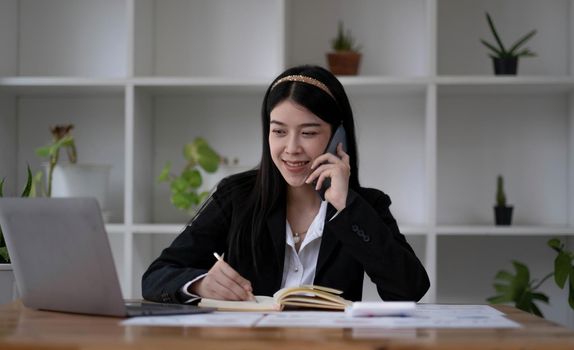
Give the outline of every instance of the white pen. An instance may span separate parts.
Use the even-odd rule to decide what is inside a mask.
[[[223,258],[224,254],[223,252],[220,256],[217,252],[213,252],[214,257],[219,261],[224,261]],[[258,303],[257,299],[255,297],[252,292],[248,292],[251,294],[252,300],[253,301],[257,303]]]

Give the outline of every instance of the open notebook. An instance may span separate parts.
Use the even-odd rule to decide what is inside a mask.
[[[266,296],[256,296],[256,301],[231,301],[203,298],[199,304],[200,307],[204,307],[215,308],[221,311],[279,311],[286,307],[338,310],[344,310],[353,303],[341,297],[342,291],[326,287],[310,285],[301,285],[303,286],[284,288],[278,291],[272,297]]]

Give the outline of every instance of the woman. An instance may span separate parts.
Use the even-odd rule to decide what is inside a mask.
[[[353,115],[347,96],[340,82],[327,70],[314,66],[301,66],[289,69],[276,78],[265,93],[262,108],[263,142],[261,161],[255,170],[231,176],[221,181],[214,193],[187,227],[147,270],[142,279],[143,298],[160,302],[188,302],[201,297],[230,300],[249,300],[255,295],[271,295],[281,288],[304,284],[315,284],[342,290],[344,298],[355,301],[361,300],[364,271],[372,279],[382,300],[419,300],[428,291],[429,281],[424,268],[402,234],[389,210],[390,198],[379,190],[360,187]],[[341,124],[346,132],[346,151],[342,144],[337,144],[336,155],[324,152],[333,133]],[[322,201],[318,191],[326,180],[331,182]],[[224,259],[214,259],[214,253],[224,254]]]

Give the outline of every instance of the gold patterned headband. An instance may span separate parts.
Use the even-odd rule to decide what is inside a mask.
[[[312,85],[322,90],[335,99],[334,95],[330,91],[325,84],[318,80],[317,79],[302,75],[290,75],[282,78],[278,80],[272,85],[271,90],[272,90],[279,84],[285,82],[299,82],[308,84]]]

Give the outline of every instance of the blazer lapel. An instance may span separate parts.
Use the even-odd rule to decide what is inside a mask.
[[[275,253],[275,255],[279,268],[277,280],[278,282],[278,287],[281,283],[284,265],[286,238],[286,215],[284,206],[278,205],[269,214],[267,221],[267,226]]]
[[[333,252],[338,242],[333,232],[329,231],[327,224],[333,215],[337,212],[335,208],[330,204],[328,204],[327,210],[321,243],[317,264],[316,270],[315,279],[320,275],[328,259]]]

